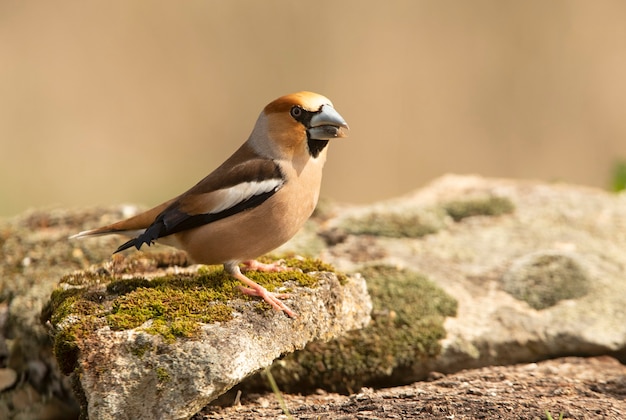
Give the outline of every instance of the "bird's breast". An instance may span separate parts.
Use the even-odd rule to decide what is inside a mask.
[[[181,248],[185,250],[195,262],[206,264],[216,264],[231,261],[242,261],[256,258],[277,248],[292,238],[310,217],[317,203],[321,182],[321,167],[314,164],[305,166],[299,173],[291,166],[283,167],[286,182],[274,195],[258,206],[220,220],[192,229],[175,234]]]

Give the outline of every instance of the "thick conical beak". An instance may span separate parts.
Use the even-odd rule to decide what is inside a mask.
[[[347,137],[348,125],[338,112],[330,105],[327,104],[322,106],[320,110],[311,117],[310,126],[307,130],[309,134],[309,139],[326,140],[336,138]]]

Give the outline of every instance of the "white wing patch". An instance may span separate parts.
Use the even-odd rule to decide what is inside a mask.
[[[276,178],[260,181],[244,182],[229,188],[217,190],[211,194],[215,196],[218,203],[209,213],[214,214],[228,209],[240,203],[257,195],[269,192],[278,188],[283,185],[284,181],[281,179]]]
[[[118,234],[130,237],[135,237],[145,232],[146,229],[131,230],[121,231],[112,231],[98,232],[96,228],[92,230],[82,231],[76,234],[69,236],[68,239],[77,239],[86,237],[91,236],[101,236],[114,234]]]

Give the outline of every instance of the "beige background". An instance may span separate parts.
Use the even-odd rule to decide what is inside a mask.
[[[344,202],[369,202],[407,192],[446,172],[558,180],[607,187],[615,161],[626,156],[626,1],[433,1],[207,1],[0,1],[0,215],[11,215],[33,206],[81,206],[129,202],[153,205],[186,189],[208,173],[246,139],[262,107],[275,97],[298,90],[315,90],[330,97],[351,126],[351,137],[332,143],[322,195]]]

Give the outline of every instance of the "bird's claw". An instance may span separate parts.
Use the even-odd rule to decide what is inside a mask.
[[[238,286],[241,292],[246,295],[260,297],[271,306],[276,310],[281,311],[288,315],[289,317],[294,318],[298,315],[289,308],[279,299],[285,299],[291,296],[288,294],[276,293],[270,292],[262,286],[258,285],[258,288],[247,287],[243,286]]]

